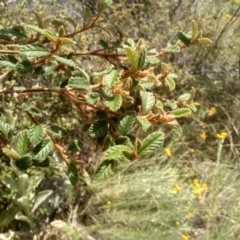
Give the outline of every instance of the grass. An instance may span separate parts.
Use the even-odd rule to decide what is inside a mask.
[[[132,163],[124,163],[118,166],[116,173],[104,180],[90,182],[87,188],[91,190],[91,197],[85,205],[85,207],[79,206],[77,216],[84,215],[89,217],[84,226],[79,223],[76,216],[74,223],[68,221],[68,228],[75,229],[75,236],[71,235],[70,239],[104,239],[109,240],[113,239],[126,240],[144,239],[185,240],[222,240],[226,239],[233,240],[239,239],[240,233],[240,192],[238,184],[239,176],[239,166],[222,154],[225,138],[220,137],[216,149],[216,161],[206,159],[204,162],[197,162],[197,156],[188,161],[179,160],[177,156],[167,157],[165,152],[162,150],[151,158]],[[67,238],[66,230],[61,233]],[[76,231],[79,228],[84,229],[84,231]],[[189,155],[184,157],[189,160]],[[74,233],[74,230],[68,232]]]

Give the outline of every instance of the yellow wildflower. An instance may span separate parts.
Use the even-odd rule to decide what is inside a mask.
[[[227,14],[224,16],[228,19],[231,19],[232,17],[232,15],[228,14]]]
[[[225,132],[220,132],[220,133],[216,135],[218,139],[223,139],[227,137],[229,135]]]
[[[170,148],[165,148],[165,154],[169,157],[173,156],[172,155]]]
[[[198,179],[194,179],[193,183],[194,187],[193,192],[196,197],[199,198],[201,197],[201,187],[198,181]]]
[[[195,151],[195,150],[191,148],[190,151],[192,153],[196,152]]]
[[[200,185],[198,179],[195,178],[193,181],[194,186],[196,187],[200,187]]]
[[[206,214],[205,217],[205,218],[208,222],[210,217],[209,215],[210,214]]]
[[[179,226],[180,224],[180,222],[176,221],[176,225]]]
[[[193,192],[196,197],[199,198],[201,197],[201,190],[197,188],[196,189],[195,187]]]
[[[154,231],[157,232],[159,230],[155,228]]]
[[[175,186],[175,190],[179,193],[180,193],[182,189],[177,183]]]
[[[205,132],[201,132],[203,133],[199,134],[199,136],[204,142],[206,140],[207,136]]]
[[[208,112],[208,116],[212,116],[212,115],[216,114],[217,111],[215,107],[211,107]]]
[[[183,234],[182,236],[182,240],[189,240],[189,237],[188,236]]]
[[[109,200],[107,202],[108,205],[111,205],[112,202]]]

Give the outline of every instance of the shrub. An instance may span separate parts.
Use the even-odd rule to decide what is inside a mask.
[[[37,25],[24,23],[0,29],[1,38],[0,63],[2,67],[0,78],[2,82],[1,99],[4,107],[0,121],[1,141],[4,146],[2,150],[14,163],[18,168],[24,171],[32,166],[43,167],[49,167],[57,161],[52,156],[53,152],[58,152],[68,167],[68,174],[73,185],[77,183],[78,177],[78,168],[83,168],[82,160],[72,156],[81,150],[84,144],[78,138],[66,137],[67,130],[73,130],[72,125],[76,124],[77,128],[83,123],[88,130],[89,136],[97,143],[104,152],[103,160],[96,173],[98,179],[104,178],[109,174],[117,159],[136,160],[145,155],[153,152],[161,145],[164,139],[164,133],[159,130],[152,132],[154,125],[160,127],[164,124],[174,127],[178,126],[177,118],[189,116],[192,111],[196,111],[196,104],[193,100],[194,93],[185,93],[174,99],[171,92],[175,89],[175,81],[177,77],[172,71],[172,66],[160,61],[163,56],[183,50],[191,45],[212,43],[209,39],[202,37],[202,32],[197,29],[196,21],[192,21],[192,34],[189,35],[181,31],[177,31],[178,41],[160,50],[149,50],[145,42],[141,39],[135,43],[132,39],[125,40],[122,30],[118,26],[114,25],[115,34],[107,28],[101,26],[104,10],[111,5],[111,1],[98,2],[98,13],[93,14],[86,6],[81,27],[73,18],[64,16],[60,18],[43,18],[40,13],[33,11]],[[105,33],[98,43],[98,47],[90,44],[89,51],[84,51],[81,47],[81,39],[85,32],[99,27]],[[91,56],[101,60],[91,62],[92,66],[102,64],[101,71],[86,72],[83,67],[80,58]],[[64,124],[59,121],[60,111],[64,115]],[[161,73],[157,73],[154,68],[160,64]],[[51,115],[55,111],[55,120]],[[39,92],[43,98],[39,98]]]

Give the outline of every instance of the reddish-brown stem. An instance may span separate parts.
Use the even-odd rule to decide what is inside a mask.
[[[1,81],[12,74],[13,72],[14,74],[14,70],[10,70],[6,72],[1,75],[0,76],[0,81]]]

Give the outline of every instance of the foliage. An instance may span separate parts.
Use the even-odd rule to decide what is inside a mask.
[[[6,195],[8,191],[11,198],[11,203],[5,210],[0,213],[0,228],[1,230],[10,223],[14,220],[23,221],[29,225],[32,230],[36,227],[36,220],[34,217],[35,212],[44,201],[52,194],[52,190],[47,190],[41,191],[35,194],[36,189],[42,180],[43,176],[33,176],[31,177],[27,174],[20,171],[12,164],[12,174],[1,179],[1,183],[7,188],[5,195]]]
[[[59,145],[59,140],[68,132],[62,126],[44,121],[48,113],[44,109],[45,101],[37,99],[41,102],[40,108],[31,102],[30,97],[38,93],[47,94],[58,94],[78,109],[80,122],[86,122],[89,126],[89,136],[97,142],[105,152],[104,160],[118,159],[135,160],[156,150],[162,143],[164,139],[164,133],[160,131],[154,132],[145,137],[151,125],[160,125],[164,123],[170,126],[178,125],[177,118],[186,117],[196,110],[192,93],[184,94],[175,99],[167,96],[175,87],[175,80],[177,76],[172,73],[172,67],[161,61],[162,57],[174,52],[178,52],[191,45],[211,43],[210,39],[202,38],[202,32],[197,29],[196,21],[192,21],[192,34],[188,35],[182,31],[177,31],[176,35],[179,40],[174,45],[170,45],[159,51],[149,51],[145,42],[141,39],[136,42],[132,39],[124,40],[120,30],[113,40],[111,35],[106,37],[99,42],[100,47],[92,51],[82,52],[77,42],[82,33],[100,26],[104,10],[110,5],[111,1],[98,2],[98,13],[93,15],[86,6],[83,21],[81,27],[74,19],[66,18],[53,19],[50,23],[39,13],[35,11],[33,13],[36,19],[36,25],[23,23],[20,25],[8,27],[2,27],[0,31],[2,38],[0,43],[2,47],[0,59],[2,88],[1,93],[3,102],[20,102],[18,120],[24,112],[29,119],[24,129],[18,126],[12,126],[8,123],[13,119],[6,119],[3,113],[0,124],[1,134],[4,141],[3,153],[15,161],[16,166],[21,170],[25,170],[32,166],[49,167],[54,160],[50,157],[53,151],[58,151],[68,166],[68,173],[73,184],[77,183],[78,174],[77,166],[79,166],[78,159],[71,158],[66,142]],[[106,65],[101,72],[87,73],[81,66],[78,59],[83,56],[92,56],[103,59]],[[37,77],[37,85],[20,84],[16,79]],[[44,80],[50,78],[54,79],[50,86],[44,86]],[[159,90],[165,86],[169,88],[165,95],[159,94]],[[155,68],[160,63],[161,73],[157,75]],[[112,164],[110,160],[110,165],[104,169],[110,173],[109,168]],[[102,31],[108,32],[108,29],[103,26]],[[50,107],[56,107],[50,101]],[[101,173],[106,176],[106,172]]]
[[[68,173],[74,184],[76,178],[74,172],[78,171],[78,183],[73,188],[66,210],[61,209],[64,201],[57,205],[62,215],[55,216],[53,222],[41,222],[40,227],[46,231],[45,239],[80,239],[119,239],[123,238],[138,239],[148,238],[155,239],[237,239],[239,235],[239,192],[238,188],[239,156],[239,70],[239,1],[198,1],[114,0],[114,4],[103,13],[98,20],[98,26],[82,32],[74,38],[75,44],[62,46],[59,50],[64,54],[73,48],[82,53],[102,48],[106,49],[113,44],[118,48],[118,33],[122,39],[120,46],[129,64],[131,58],[134,68],[138,67],[133,60],[138,58],[130,49],[143,37],[147,55],[156,76],[161,73],[161,64],[154,54],[153,48],[166,50],[170,53],[161,57],[160,61],[173,65],[172,72],[157,89],[157,94],[165,97],[166,102],[157,102],[156,106],[164,112],[178,111],[176,101],[183,102],[196,98],[201,105],[200,109],[190,117],[179,119],[183,134],[179,137],[175,135],[163,124],[154,125],[145,118],[136,114],[135,109],[122,116],[113,130],[121,135],[114,143],[108,138],[106,142],[124,160],[105,159],[100,165],[89,155],[90,151],[83,146],[90,145],[84,130],[89,129],[90,125],[85,124],[78,109],[63,96],[56,93],[35,93],[23,95],[1,95],[1,137],[1,147],[16,159],[24,158],[19,167],[28,167],[27,173],[35,169],[40,172],[50,169],[40,167],[53,165],[58,172]],[[23,1],[5,0],[6,6],[0,3],[1,21],[1,28],[11,28],[22,24],[35,25],[37,16],[26,9],[31,5],[43,19],[46,28],[55,34],[64,18],[65,28],[74,28],[83,24],[81,5],[75,1],[49,0],[40,1],[32,0]],[[36,88],[50,88],[54,86],[69,87],[88,87],[88,83],[78,76],[67,76],[64,72],[55,75],[53,67],[44,65],[45,75],[41,66],[36,68],[34,74],[16,74],[4,79],[5,89],[12,87],[16,90]],[[109,86],[114,83],[108,78],[111,74],[118,75],[118,70],[107,63],[105,59],[92,55],[80,55],[69,58],[89,75],[90,86],[93,79],[99,77]],[[136,131],[142,143],[156,128],[164,133],[164,151],[160,149],[150,156],[140,155],[141,161],[125,161],[135,157],[128,149],[135,147],[134,135]],[[189,24],[192,19],[196,20],[199,29],[204,29],[204,34],[213,40],[213,45],[190,46],[183,50],[176,44],[165,44],[175,42],[176,34],[188,45],[190,36],[196,34],[196,26],[191,33]],[[1,211],[13,205],[11,194],[1,180],[11,175],[8,155],[1,155],[0,176]],[[33,150],[45,137],[46,131],[54,141],[54,147],[46,162],[31,159]],[[23,63],[18,65],[19,72],[30,57],[24,47],[22,56],[10,54],[0,61],[11,69],[21,59]],[[0,238],[11,234],[17,229],[24,226],[22,222],[15,220],[4,228]],[[63,160],[57,150],[60,146],[67,150],[68,157],[78,162],[67,162],[62,169],[55,163]],[[137,104],[147,108],[152,106],[145,101],[151,98],[151,94],[131,95],[138,98]],[[97,120],[92,129],[104,122],[106,114],[100,109],[96,114]],[[38,53],[44,57],[49,46],[40,43]],[[196,105],[188,104],[182,111],[183,116],[189,110],[196,111]],[[39,122],[33,124],[31,118],[27,117],[25,111],[31,111]],[[86,0],[93,14],[97,14],[97,6]],[[92,104],[100,102],[96,95],[91,95]],[[113,107],[110,96],[105,103],[108,108]],[[93,180],[92,171],[94,165],[95,178],[100,179],[107,177],[104,181]],[[155,86],[147,81],[143,87],[150,89]],[[115,153],[103,148],[105,157]],[[97,139],[99,144],[103,143],[104,136]],[[39,167],[29,167],[29,162],[32,166],[38,162]],[[69,16],[77,22],[70,21]],[[184,34],[176,31],[184,30]],[[138,125],[142,128],[137,132]],[[38,133],[35,138],[35,128]],[[19,50],[21,46],[13,48]],[[94,131],[90,134],[95,137]],[[128,40],[126,36],[133,38]]]

